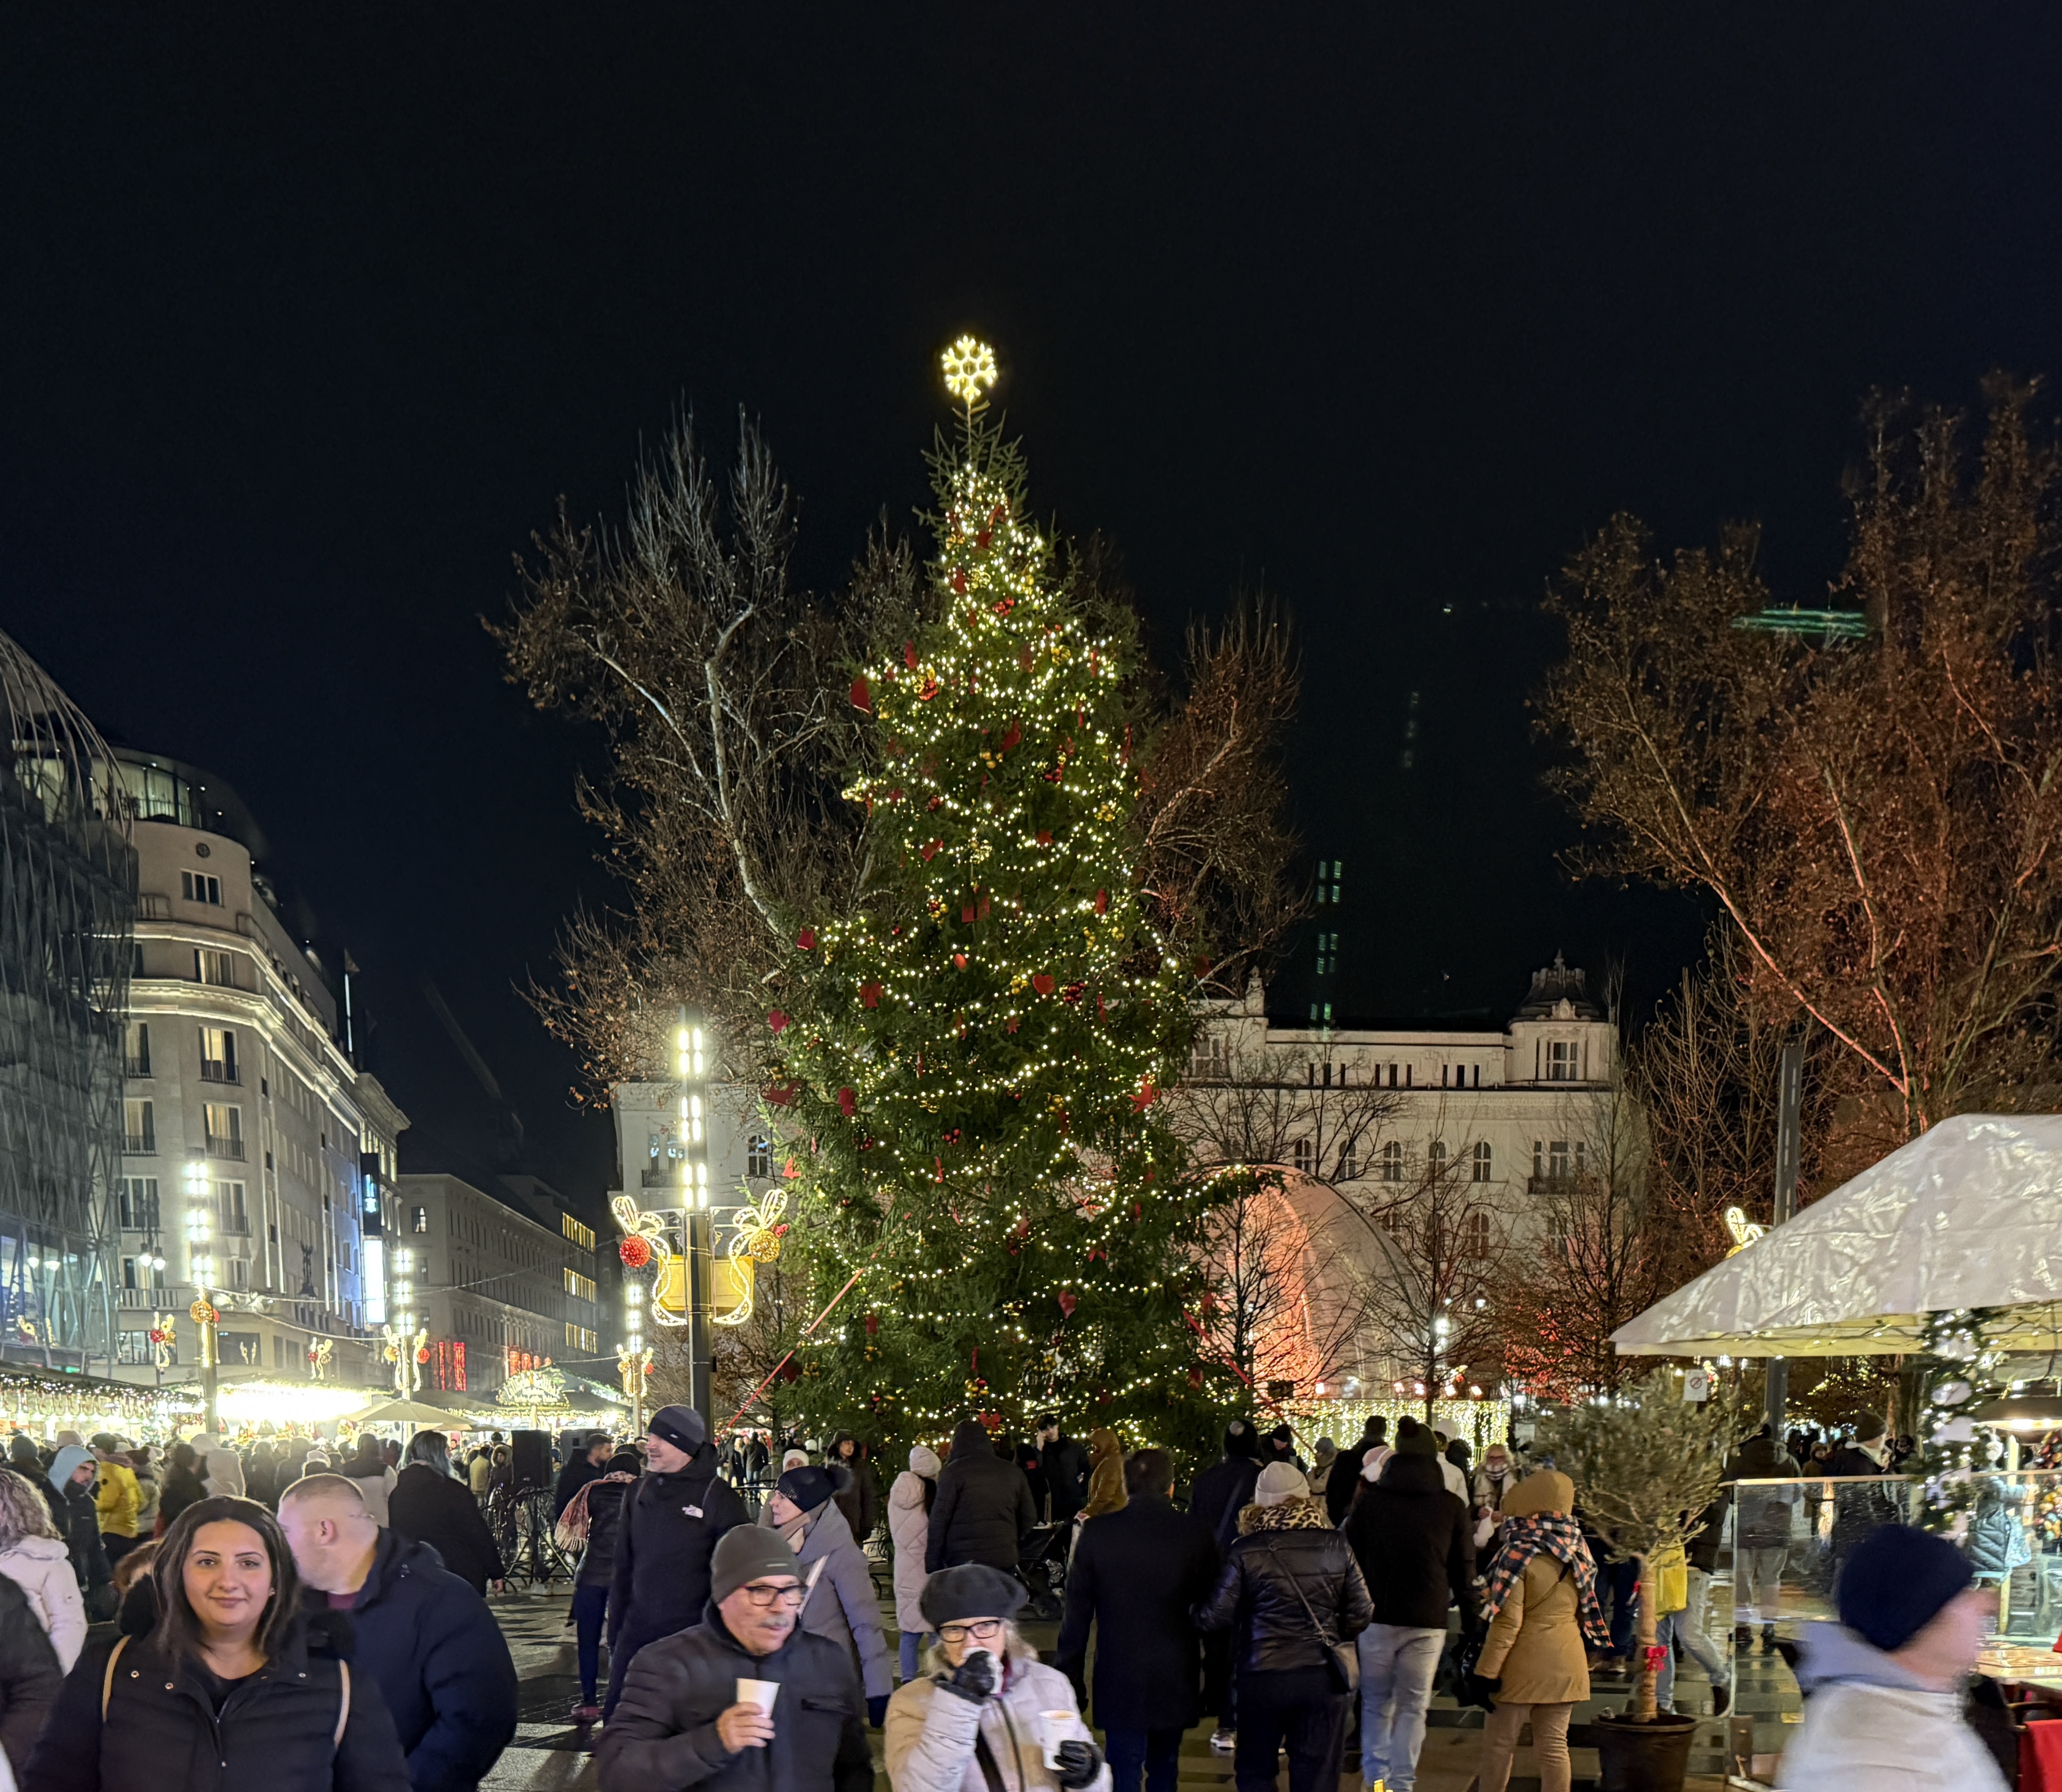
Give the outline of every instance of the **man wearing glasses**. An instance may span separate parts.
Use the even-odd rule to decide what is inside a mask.
[[[874,1773],[866,1738],[866,1710],[852,1658],[838,1644],[798,1627],[807,1590],[792,1549],[776,1531],[747,1525],[725,1532],[711,1559],[711,1597],[704,1621],[690,1630],[645,1644],[630,1666],[615,1713],[604,1727],[597,1754],[600,1792],[675,1792],[688,1786],[791,1792],[872,1792]]]

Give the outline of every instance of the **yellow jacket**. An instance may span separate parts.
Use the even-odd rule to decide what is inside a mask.
[[[1657,1551],[1649,1561],[1647,1573],[1655,1588],[1655,1610],[1657,1617],[1685,1610],[1688,1603],[1687,1563],[1684,1547],[1679,1542]]]
[[[122,1463],[97,1459],[95,1467],[98,1482],[95,1501],[101,1533],[133,1538],[135,1535],[141,1499],[140,1489],[133,1471]]]

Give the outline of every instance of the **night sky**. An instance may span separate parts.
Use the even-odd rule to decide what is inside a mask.
[[[579,514],[612,511],[639,448],[687,402],[722,449],[740,404],[760,419],[803,500],[802,580],[832,586],[883,506],[900,526],[926,495],[919,455],[941,419],[935,352],[963,328],[996,343],[1041,511],[1117,541],[1158,643],[1262,579],[1293,611],[1306,648],[1306,699],[1292,767],[1309,852],[1346,861],[1342,993],[1350,1016],[1508,1012],[1536,964],[1623,962],[1636,1006],[1669,981],[1703,926],[1687,900],[1569,882],[1554,860],[1574,826],[1542,792],[1524,702],[1555,644],[1537,607],[1544,583],[1587,531],[1630,507],[1674,544],[1758,517],[1779,591],[1810,601],[1836,566],[1859,403],[1878,383],[1967,404],[1988,367],[2062,372],[2062,123],[2049,9],[1885,8],[1043,7],[752,8],[748,35],[662,8],[18,8],[0,74],[0,620],[111,736],[208,767],[238,787],[272,837],[273,864],[367,970],[382,1079],[418,1122],[407,1160],[430,1168],[492,1139],[495,1115],[422,993],[434,980],[524,1113],[539,1167],[591,1209],[608,1180],[608,1127],[567,1108],[572,1067],[516,997],[576,900],[611,898],[571,788],[599,744],[507,687],[479,617],[505,609],[516,551],[565,495]]]

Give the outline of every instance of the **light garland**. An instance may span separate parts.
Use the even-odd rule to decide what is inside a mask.
[[[2005,1309],[1972,1307],[1924,1313],[1923,1353],[1931,1364],[1920,1429],[1924,1473],[1919,1521],[1927,1529],[1962,1535],[1978,1494],[1978,1473],[1992,1467],[2004,1454],[2001,1439],[1970,1416],[1976,1407],[2004,1392],[1997,1371],[2003,1361],[2004,1351],[1987,1340],[1987,1330]]]

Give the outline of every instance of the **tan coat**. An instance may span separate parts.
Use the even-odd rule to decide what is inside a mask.
[[[1587,1654],[1579,1622],[1579,1592],[1574,1571],[1549,1554],[1536,1553],[1510,1589],[1490,1627],[1475,1670],[1486,1679],[1501,1676],[1502,1684],[1494,1698],[1499,1706],[1581,1702],[1591,1696]]]

